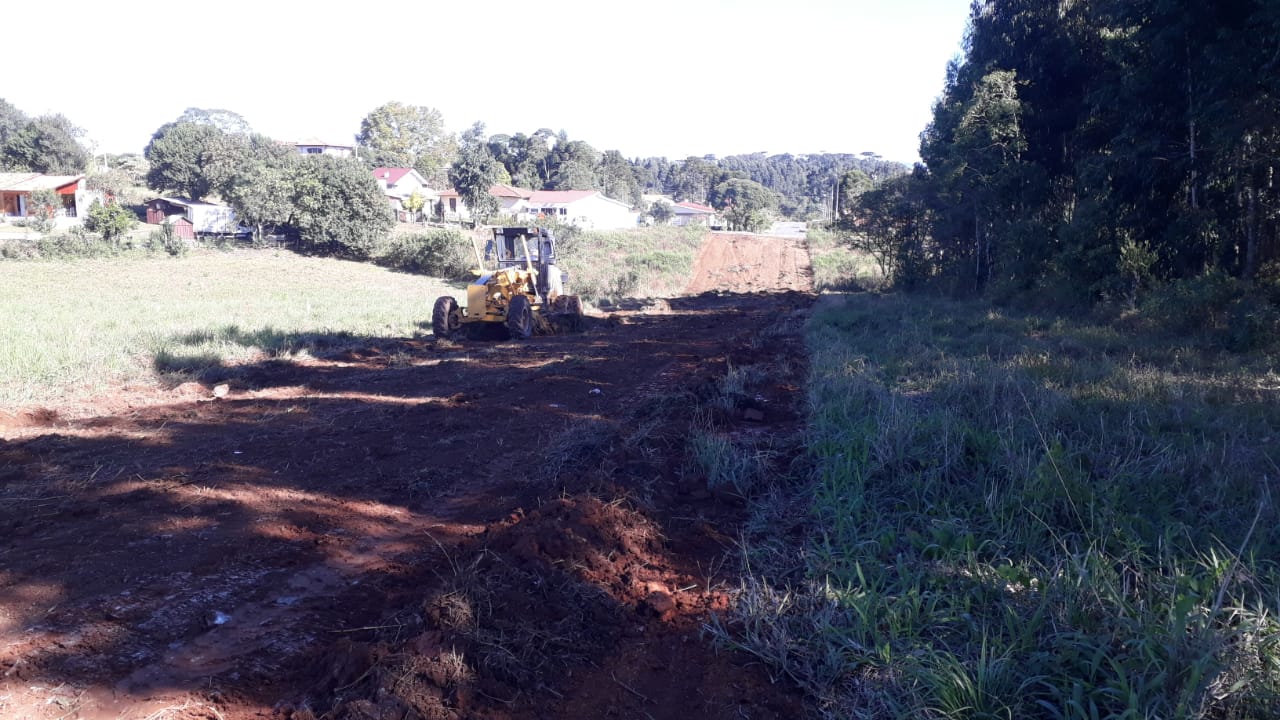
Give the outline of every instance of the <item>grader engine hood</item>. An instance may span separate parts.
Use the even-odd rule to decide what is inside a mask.
[[[474,320],[500,321],[506,317],[506,308],[512,298],[517,294],[525,294],[533,286],[535,274],[523,269],[507,267],[484,274],[467,287],[466,319]]]

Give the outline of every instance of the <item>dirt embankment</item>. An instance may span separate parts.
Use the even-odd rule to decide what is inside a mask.
[[[788,240],[766,246],[744,236],[715,235],[704,250],[692,289],[731,273],[725,292],[672,299],[650,309],[596,319],[585,333],[508,343],[372,338],[304,362],[269,362],[239,369],[221,398],[203,386],[117,394],[91,406],[27,408],[0,420],[0,717],[65,718],[542,718],[796,717],[804,712],[799,696],[742,656],[713,648],[699,631],[708,614],[727,607],[734,582],[733,537],[743,509],[730,490],[710,487],[688,449],[693,431],[786,436],[799,428],[800,324],[810,298],[802,293],[741,294],[744,289],[802,289],[806,268]],[[721,379],[731,367],[755,367],[750,387],[727,392]]]

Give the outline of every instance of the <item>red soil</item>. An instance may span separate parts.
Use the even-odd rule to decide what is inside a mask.
[[[697,408],[730,363],[780,368],[755,388],[751,414],[723,410],[711,420],[726,430],[787,434],[797,430],[802,346],[796,334],[809,296],[784,292],[673,298],[661,314],[625,313],[592,322],[586,332],[508,343],[369,338],[300,362],[273,361],[232,369],[224,398],[193,382],[168,390],[130,390],[82,404],[0,411],[0,718],[139,718],[790,718],[804,714],[802,697],[743,654],[716,649],[700,629],[711,613],[728,609],[736,581],[732,539],[745,510],[736,498],[710,492],[684,447]],[[715,236],[733,247],[704,251],[697,278],[725,276],[717,257],[766,274],[723,289],[804,289],[805,269],[785,239],[768,246],[733,236]],[[757,255],[740,263],[749,244]]]

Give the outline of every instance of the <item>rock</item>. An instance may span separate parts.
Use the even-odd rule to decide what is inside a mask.
[[[668,621],[674,616],[676,609],[676,603],[673,597],[669,593],[661,591],[656,591],[649,594],[643,602],[643,606],[653,613],[662,621]]]
[[[225,383],[214,386],[212,393],[215,398],[223,398],[227,396],[229,392],[229,385]]]

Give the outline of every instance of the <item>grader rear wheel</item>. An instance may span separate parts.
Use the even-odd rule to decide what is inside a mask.
[[[576,332],[583,330],[584,320],[583,321],[584,314],[581,299],[575,295],[564,296],[564,311],[568,326],[571,331]]]
[[[456,299],[451,296],[441,296],[435,302],[432,315],[432,328],[434,335],[438,338],[449,338],[458,332],[462,326],[461,315]]]

